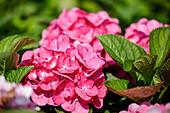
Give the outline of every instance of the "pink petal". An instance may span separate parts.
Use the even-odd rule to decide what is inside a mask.
[[[92,98],[91,97],[86,95],[85,91],[84,90],[77,87],[75,89],[76,92],[83,100],[88,101]]]
[[[98,94],[98,90],[96,86],[94,86],[90,89],[86,88],[88,89],[85,89],[86,94],[89,96],[96,96]]]
[[[74,113],[88,113],[89,112],[89,108],[88,104],[80,102],[81,101],[77,101],[76,103],[76,107],[74,111],[71,112]]]
[[[51,59],[52,57],[52,53],[48,50],[46,48],[42,47],[41,49],[40,47],[40,53],[39,51],[40,58],[47,59]]]
[[[64,102],[66,103],[61,104],[61,106],[64,110],[68,111],[72,111],[75,110],[76,104],[76,100],[72,101],[71,100],[69,101]]]
[[[91,89],[94,85],[94,81],[92,80],[86,80],[84,83],[85,88],[87,89]]]
[[[51,90],[50,84],[48,83],[40,82],[39,85],[43,90]]]
[[[65,98],[64,100],[63,92],[61,92],[58,94],[55,93],[52,98],[53,101],[56,106],[60,105],[61,104],[65,103]],[[57,91],[57,90],[56,89],[56,91]]]
[[[98,93],[99,92],[97,96],[100,98],[104,98],[106,95],[108,91],[106,85],[105,87],[104,83],[102,87],[98,89]]]
[[[33,102],[40,106],[44,106],[48,103],[48,99],[45,97],[43,93],[39,94],[37,94],[34,92],[33,92],[31,97],[32,97]]]
[[[34,53],[32,52],[34,51],[26,51],[22,56],[22,57],[21,61],[28,60],[32,59]]]

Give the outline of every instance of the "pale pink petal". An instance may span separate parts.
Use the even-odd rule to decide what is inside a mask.
[[[97,96],[100,98],[104,98],[106,95],[108,91],[106,85],[105,87],[104,83],[102,87],[98,89],[98,93],[99,92]]]
[[[89,112],[89,108],[88,104],[80,102],[81,101],[77,101],[76,103],[76,107],[74,111],[71,112],[74,113],[88,113]]]
[[[77,87],[76,86],[75,91],[83,100],[88,101],[92,98],[91,97],[86,95],[86,94],[84,90]]]
[[[22,61],[27,60],[31,60],[33,56],[33,51],[26,51],[22,56],[21,62]]]
[[[76,106],[76,100],[73,101],[69,100],[71,101],[66,101],[65,103],[61,104],[61,106],[64,110],[69,111],[74,111]]]
[[[95,96],[99,93],[97,88],[98,87],[94,86],[90,89],[86,88],[85,91],[88,96]]]

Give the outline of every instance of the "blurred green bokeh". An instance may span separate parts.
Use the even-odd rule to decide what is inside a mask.
[[[52,20],[58,17],[58,15],[62,12],[63,8],[66,8],[70,10],[73,7],[78,7],[88,12],[93,12],[95,13],[101,10],[104,10],[108,12],[111,17],[118,18],[123,32],[124,33],[125,28],[129,26],[132,23],[137,22],[140,18],[145,17],[149,19],[155,19],[165,24],[165,23],[169,24],[170,22],[169,18],[170,14],[170,4],[169,0],[0,0],[0,40],[6,37],[7,36],[15,34],[22,34],[27,35],[33,38],[37,41],[41,39],[41,34],[42,30],[47,28],[47,27]]]

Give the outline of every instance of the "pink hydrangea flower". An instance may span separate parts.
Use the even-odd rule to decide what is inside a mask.
[[[110,34],[121,34],[121,28],[119,27],[119,23],[118,19],[109,17],[109,15],[104,11],[100,11],[97,13],[88,13],[78,8],[73,8],[69,11],[66,9],[63,10],[62,14],[59,15],[58,19],[56,19],[50,23],[50,25],[47,29],[43,31],[42,36],[42,40],[40,41],[40,45],[44,47],[46,47],[51,50],[57,50],[58,46],[59,45],[56,39],[58,39],[58,37],[62,37],[61,35],[65,34],[69,36],[71,39],[71,43],[73,43],[76,41],[78,41],[83,44],[83,43],[87,43],[91,45],[93,49],[94,52],[98,52],[101,56],[105,58],[107,63],[110,64],[115,64],[115,63],[112,59],[104,50],[101,44],[97,38],[93,35]],[[67,47],[68,45],[62,41],[64,45],[64,43]],[[65,40],[68,38],[64,37]],[[59,47],[63,47],[63,46],[59,46]]]
[[[164,25],[156,20],[152,19],[153,20],[148,20],[145,18],[143,18],[141,19],[136,23],[131,24],[127,29],[126,27],[125,36],[125,37],[129,39],[131,41],[137,44],[138,44],[143,47],[146,52],[149,53],[149,35],[151,32],[153,30],[160,27],[165,27],[170,26],[166,24]]]
[[[33,51],[28,51],[24,53],[22,57],[22,61],[18,66],[29,65],[33,65],[35,66],[28,74],[23,80],[24,84],[31,86],[34,90],[32,96],[32,101],[38,105],[43,106],[47,104],[50,105],[57,106],[61,105],[63,109],[70,112],[75,113],[79,112],[88,113],[89,109],[88,103],[93,103],[95,107],[99,109],[103,106],[103,99],[107,93],[107,89],[103,83],[105,80],[104,74],[102,72],[102,68],[105,63],[103,59],[95,52],[93,50],[91,45],[87,43],[81,43],[76,40],[73,44],[68,36],[62,34],[54,39],[56,43],[55,49],[51,48],[50,43],[48,45],[38,48]],[[72,22],[74,20],[67,20]]]
[[[145,102],[143,103],[142,103],[139,105],[135,103],[130,104],[128,107],[128,111],[124,110],[119,112],[120,113],[169,113],[170,109],[170,103],[165,104],[167,105],[161,104],[156,103],[155,105],[151,105],[149,102],[149,105],[147,101],[147,103]]]

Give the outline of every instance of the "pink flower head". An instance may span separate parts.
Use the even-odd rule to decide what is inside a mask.
[[[130,104],[128,108],[128,111],[123,110],[123,111],[118,112],[121,113],[168,113],[170,110],[170,108],[166,107],[170,105],[169,104],[168,102],[166,105],[156,103],[155,105],[151,105],[151,104],[147,102],[148,103],[143,103],[139,105],[135,103]]]
[[[109,55],[106,56],[101,54],[103,50],[103,54],[107,54],[104,50],[102,46],[99,41],[94,35],[109,34],[121,34],[121,28],[119,27],[119,23],[118,19],[109,17],[109,15],[104,11],[100,11],[97,13],[88,13],[78,8],[73,8],[69,11],[66,9],[63,10],[62,14],[60,14],[58,18],[51,22],[49,27],[45,30],[43,31],[42,36],[43,37],[40,43],[41,46],[46,47],[51,50],[57,50],[58,46],[57,41],[61,34],[62,35],[66,35],[70,37],[71,41],[71,43],[74,43],[74,41],[78,41],[82,43],[87,43],[91,45],[93,49],[94,52],[98,52],[102,57],[106,58],[106,61],[110,63],[108,64],[115,64],[115,62],[111,59]],[[66,43],[62,44],[65,45]]]
[[[102,57],[100,57],[97,53],[93,51],[92,46],[88,43],[82,43],[78,41],[71,42],[68,36],[64,35],[60,35],[60,36],[56,38],[56,48],[54,49],[51,45],[52,42],[45,46],[38,48],[31,52],[31,51],[26,52],[23,56],[22,61],[19,66],[26,65],[34,65],[35,67],[29,72],[25,78],[24,84],[31,86],[34,90],[32,95],[32,99],[36,104],[41,106],[50,105],[56,106],[61,105],[62,108],[67,111],[71,111],[73,113],[80,112],[88,113],[89,109],[88,103],[93,103],[96,108],[101,108],[103,105],[103,99],[107,93],[107,89],[103,83],[105,80],[104,75],[102,72],[102,68],[105,63]],[[54,28],[49,28],[52,29]]]
[[[146,52],[149,53],[149,35],[151,32],[153,30],[160,27],[166,27],[169,25],[164,25],[161,23],[153,19],[154,20],[148,20],[145,18],[140,19],[137,23],[135,23],[131,24],[130,27],[127,28],[125,32],[125,37],[129,39],[131,41],[143,47]]]

